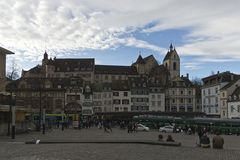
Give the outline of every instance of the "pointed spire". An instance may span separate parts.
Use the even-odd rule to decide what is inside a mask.
[[[45,49],[44,58],[44,59],[48,59],[48,55]]]
[[[169,48],[170,48],[170,51],[173,51],[173,46],[171,41]]]
[[[143,58],[142,57],[140,53],[138,57],[138,58],[136,62],[136,63],[143,64],[144,62]]]

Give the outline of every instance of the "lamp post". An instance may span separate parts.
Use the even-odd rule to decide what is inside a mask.
[[[8,129],[7,136],[10,136],[11,129],[10,125],[11,126],[12,112],[12,88],[11,91],[9,101],[10,102],[9,105],[8,119]]]
[[[36,130],[41,131],[41,121],[42,117],[41,119],[42,111],[42,86],[40,83],[39,88],[39,114],[38,125],[38,129]]]
[[[15,119],[16,121],[15,116],[15,106],[12,106],[12,133],[11,131],[12,134],[11,135],[12,139],[15,139]]]

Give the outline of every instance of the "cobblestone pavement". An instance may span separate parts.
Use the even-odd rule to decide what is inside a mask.
[[[157,135],[160,133],[156,131],[146,132],[141,132],[129,134],[125,130],[113,129],[113,133],[104,133],[103,130],[99,130],[95,128],[88,129],[76,130],[68,129],[63,131],[59,130],[55,130],[51,132],[46,132],[46,136],[36,132],[28,134],[17,135],[15,140],[12,140],[8,137],[0,137],[0,160],[40,160],[73,160],[77,159],[92,160],[102,160],[100,159],[109,160],[115,160],[113,159],[122,160],[134,159],[143,160],[141,159],[152,160],[158,159],[165,160],[236,160],[240,160],[240,136],[224,136],[225,141],[224,150],[196,148],[195,143],[197,139],[196,135],[172,134],[175,140],[182,143],[182,147],[171,147],[150,145],[134,144],[51,144],[27,145],[21,142],[39,139],[44,140],[60,141],[61,140],[106,140],[157,140]],[[167,134],[163,134],[165,139]]]

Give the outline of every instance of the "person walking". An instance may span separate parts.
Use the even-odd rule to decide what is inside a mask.
[[[216,149],[223,149],[224,141],[223,137],[221,137],[219,132],[216,132],[216,134],[213,138],[212,143],[213,148]]]

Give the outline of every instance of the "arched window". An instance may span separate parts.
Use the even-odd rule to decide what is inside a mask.
[[[173,70],[176,70],[177,68],[176,62],[173,62]]]

